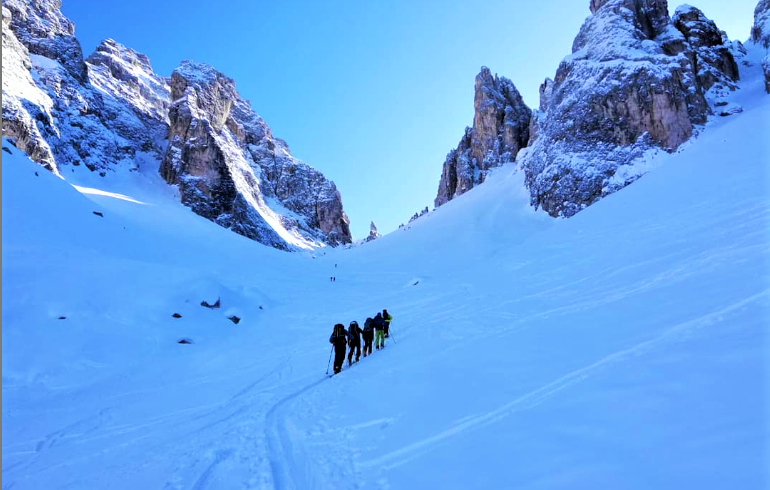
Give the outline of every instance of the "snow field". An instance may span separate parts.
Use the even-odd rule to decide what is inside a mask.
[[[482,185],[402,229],[358,248],[287,255],[221,229],[176,203],[173,192],[148,168],[101,179],[80,169],[63,181],[15,153],[3,156],[3,483],[16,489],[449,488],[764,488],[767,484],[767,326],[770,322],[770,211],[767,139],[770,103],[757,76],[747,76],[737,99],[745,112],[716,120],[677,154],[656,154],[655,171],[568,220],[553,220],[530,208],[514,167],[500,168]],[[385,306],[394,317],[388,347],[328,380],[324,374],[330,347],[327,341],[334,323],[362,322]],[[221,309],[207,309],[198,303],[221,298]],[[225,317],[234,310],[244,319],[236,326]],[[187,336],[193,345],[175,343]]]

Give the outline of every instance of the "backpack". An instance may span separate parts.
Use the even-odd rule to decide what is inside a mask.
[[[371,333],[373,329],[372,323],[372,319],[371,318],[367,318],[365,322],[365,325],[363,331],[365,333]]]
[[[351,336],[355,336],[360,335],[361,331],[358,325],[357,321],[352,321],[349,328],[349,332]]]
[[[345,338],[346,336],[344,325],[340,324],[336,324],[334,328],[334,330],[332,336],[333,339]]]

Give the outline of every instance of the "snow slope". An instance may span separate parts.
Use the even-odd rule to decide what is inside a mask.
[[[3,152],[3,489],[443,488],[757,488],[767,487],[767,326],[770,322],[770,207],[767,139],[770,108],[756,65],[742,74],[744,88],[735,96],[745,112],[717,120],[676,154],[654,154],[656,170],[570,219],[553,220],[530,209],[520,173],[510,166],[495,171],[485,183],[403,229],[351,250],[331,250],[322,255],[280,253],[222,229],[177,204],[172,191],[148,168],[91,181],[86,173],[71,176],[81,191],[23,158]],[[329,380],[325,373],[332,324],[363,320],[385,306],[394,316],[393,337],[385,349]],[[223,308],[211,310],[198,304],[219,297]],[[234,314],[243,319],[236,325],[226,318]],[[177,344],[185,336],[195,344]]]

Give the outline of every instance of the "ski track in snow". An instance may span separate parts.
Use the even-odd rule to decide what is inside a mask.
[[[428,450],[433,446],[464,432],[494,423],[521,410],[530,409],[563,390],[586,379],[591,375],[614,364],[642,355],[662,343],[680,340],[689,335],[695,330],[711,324],[722,316],[761,300],[770,301],[770,288],[760,293],[700,317],[672,327],[657,337],[640,343],[632,347],[611,354],[592,364],[571,372],[548,384],[521,396],[498,408],[481,415],[468,416],[460,421],[453,427],[380,457],[359,463],[360,467],[365,469],[382,467],[392,469],[408,462]]]
[[[325,377],[302,388],[286,396],[274,404],[266,414],[266,430],[270,452],[269,456],[274,485],[276,490],[287,490],[316,488],[315,478],[312,471],[302,453],[302,442],[297,438],[292,436],[292,431],[283,413],[284,407],[297,398],[318,386],[329,378]]]

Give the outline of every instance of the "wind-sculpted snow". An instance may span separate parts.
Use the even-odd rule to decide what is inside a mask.
[[[135,171],[142,165],[156,166],[169,182],[178,186],[182,201],[194,211],[238,233],[285,250],[351,243],[349,224],[336,185],[317,170],[291,156],[286,142],[272,136],[269,127],[236,92],[234,82],[206,64],[184,62],[170,80],[155,74],[147,57],[111,39],[104,40],[85,61],[71,22],[61,14],[59,0],[3,0],[3,132],[40,164],[66,177],[80,164],[105,177],[125,168]],[[214,146],[198,153],[189,149],[179,126],[195,121],[205,125],[191,129]],[[185,96],[186,87],[214,87],[208,97],[198,98],[199,92],[193,90],[184,104],[171,95]],[[206,175],[181,164],[192,155],[196,164],[214,172]]]

